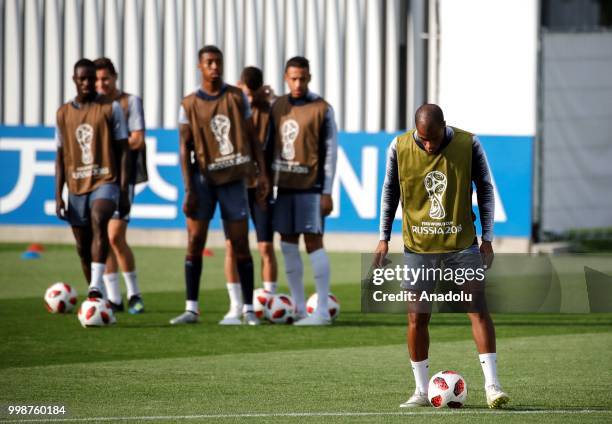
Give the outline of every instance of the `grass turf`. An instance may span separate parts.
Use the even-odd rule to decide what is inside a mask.
[[[118,325],[109,329],[81,329],[75,315],[49,315],[41,303],[45,287],[60,279],[75,285],[82,295],[86,290],[73,247],[48,245],[40,260],[20,261],[21,245],[0,244],[0,325],[2,340],[0,351],[0,404],[66,404],[71,417],[131,417],[133,421],[145,421],[144,417],[162,417],[155,422],[305,422],[398,422],[402,421],[459,422],[610,422],[612,418],[612,318],[610,314],[568,315],[496,315],[500,379],[513,399],[509,409],[501,414],[485,409],[482,377],[466,317],[457,315],[435,315],[431,325],[431,370],[456,369],[466,378],[470,392],[466,408],[458,411],[423,409],[405,414],[397,407],[414,387],[404,343],[406,318],[398,315],[366,315],[359,313],[359,254],[331,254],[333,288],[343,307],[338,322],[330,328],[296,328],[288,326],[224,327],[216,325],[228,306],[222,271],[222,250],[206,260],[201,293],[202,325],[171,328],[167,320],[181,311],[183,304],[182,249],[135,248],[147,312],[138,316],[118,314]],[[349,413],[354,415],[287,415],[292,414]],[[306,281],[312,281],[306,259]],[[281,276],[281,291],[288,291]],[[15,418],[0,414],[0,420]]]

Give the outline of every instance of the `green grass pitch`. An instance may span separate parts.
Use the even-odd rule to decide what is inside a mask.
[[[212,258],[205,258],[201,292],[202,324],[172,328],[167,322],[184,307],[183,249],[134,248],[147,312],[138,316],[121,313],[114,328],[82,329],[75,315],[51,315],[44,310],[42,298],[46,287],[58,280],[75,285],[82,299],[86,289],[73,246],[47,246],[40,260],[23,261],[19,258],[25,245],[0,244],[0,422],[39,419],[46,417],[6,415],[7,405],[66,405],[68,423],[85,419],[89,422],[242,422],[253,423],[384,422],[479,423],[502,422],[612,422],[612,314],[564,315],[494,315],[498,339],[498,365],[500,378],[512,401],[504,411],[491,411],[486,408],[482,376],[467,318],[460,315],[435,315],[431,325],[431,372],[453,368],[466,378],[469,390],[467,405],[461,410],[436,410],[429,408],[407,411],[397,408],[414,389],[405,343],[405,316],[359,313],[359,254],[330,253],[332,265],[332,290],[341,301],[341,315],[334,326],[326,328],[295,328],[290,326],[222,327],[216,324],[228,308],[223,275],[223,251],[215,250]],[[309,263],[305,257],[307,293],[313,292]],[[287,292],[281,259],[280,292]]]

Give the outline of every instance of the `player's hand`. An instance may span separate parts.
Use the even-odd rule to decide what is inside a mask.
[[[67,218],[67,214],[65,202],[61,196],[57,196],[56,199],[56,213],[57,217],[61,220],[66,220]]]
[[[260,173],[257,178],[256,199],[258,204],[262,210],[267,210],[267,204],[266,200],[270,192],[270,188],[269,181],[266,175],[262,173]]]
[[[198,199],[196,193],[190,190],[186,192],[186,193],[183,205],[183,213],[188,217],[193,217],[197,211],[198,203]]]
[[[125,190],[126,191],[121,191],[119,199],[119,204],[118,208],[120,217],[122,218],[128,215],[130,211],[131,207],[130,197],[129,195],[129,191]]]
[[[480,246],[480,251],[485,267],[485,269],[490,269],[492,265],[494,258],[494,253],[492,245],[490,241],[482,241],[481,245]]]
[[[324,217],[328,216],[332,211],[333,209],[333,200],[331,195],[329,194],[322,194],[320,200],[321,215]]]
[[[388,253],[388,241],[384,240],[380,240],[374,252],[374,261],[373,265],[376,267],[383,267],[385,264],[385,259]]]

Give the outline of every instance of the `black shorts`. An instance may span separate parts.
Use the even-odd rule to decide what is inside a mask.
[[[246,187],[244,181],[240,180],[220,185],[215,185],[211,184],[203,177],[201,173],[195,172],[192,178],[192,184],[197,194],[198,202],[198,208],[193,219],[210,221],[214,214],[218,202],[220,206],[222,219],[229,221],[236,221],[248,219],[248,203]]]
[[[248,191],[248,197],[250,214],[254,225],[258,242],[272,242],[274,233],[273,224],[273,208],[274,206],[271,195],[266,199],[266,204],[267,208],[264,210],[256,203],[256,189],[251,187]]]

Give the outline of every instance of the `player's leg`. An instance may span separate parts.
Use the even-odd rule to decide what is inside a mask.
[[[276,293],[277,285],[278,266],[274,249],[273,242],[263,241],[258,243],[258,250],[261,258],[262,278],[263,288],[270,293]]]
[[[196,219],[188,217],[186,220],[187,224],[188,242],[184,265],[184,274],[186,290],[186,297],[185,312],[171,320],[170,323],[174,325],[179,324],[197,323],[199,320],[199,296],[200,282],[202,270],[202,252],[205,246],[207,235],[209,220]]]
[[[314,193],[301,193],[295,195],[295,202],[294,206],[295,216],[295,227],[297,232],[304,234],[305,246],[312,266],[316,289],[318,297],[317,306],[315,313],[296,322],[295,325],[329,325],[331,322],[329,314],[328,303],[330,287],[330,268],[329,259],[323,245],[324,222],[321,214],[320,199],[320,194]]]
[[[227,221],[227,225],[229,238],[236,261],[236,266],[242,290],[243,306],[243,312],[245,319],[251,325],[256,324],[254,317],[253,301],[254,279],[254,271],[252,255],[249,248],[248,233],[248,221],[245,219],[237,221]]]
[[[108,232],[110,245],[111,249],[109,251],[106,263],[105,273],[103,277],[107,295],[113,311],[118,312],[124,311],[124,307],[119,282],[119,266],[116,255],[120,252],[121,237],[122,225],[123,221],[118,217],[118,211],[114,211],[113,218],[109,221]]]
[[[81,263],[81,267],[88,286],[91,280],[91,261],[92,263],[91,250],[92,238],[93,236],[90,225],[82,226],[77,226],[73,225],[71,227],[76,243],[76,249]]]
[[[198,208],[194,215],[186,218],[187,234],[188,238],[186,255],[184,265],[184,271],[186,291],[186,304],[184,313],[170,320],[170,324],[178,324],[197,323],[199,320],[199,295],[200,281],[202,270],[202,253],[206,242],[209,223],[213,216],[217,201],[214,195],[214,188],[207,183],[200,173],[196,173],[193,177],[192,182],[192,186],[197,196]]]
[[[232,246],[232,251],[236,259],[236,268],[241,285],[243,302],[243,320],[245,324],[256,325],[260,323],[255,314],[253,308],[254,271],[252,255],[249,248],[248,231],[248,221],[249,211],[247,189],[243,180],[215,186],[215,193],[220,205],[222,218],[227,232],[227,236]]]
[[[285,271],[286,276],[291,295],[296,305],[296,320],[306,317],[306,310],[303,277],[303,264],[299,249],[299,234],[296,230],[295,223],[294,194],[279,193],[274,205],[273,218],[274,230],[280,234],[281,241],[280,245],[282,254],[284,259]]]
[[[429,365],[428,361],[429,339],[429,334],[428,327],[431,315],[426,313],[414,312],[408,312],[408,319],[407,342],[411,366],[415,381],[415,393],[405,402],[399,406],[404,408],[425,406],[429,405],[427,395],[429,379]]]
[[[93,238],[89,213],[89,194],[77,195],[70,193],[68,200],[68,206],[67,215],[76,243],[76,248],[81,264],[82,270],[86,280],[86,284],[89,286],[91,279],[91,264],[92,260],[91,253],[92,238]]]
[[[280,233],[281,243],[281,251],[283,256],[285,267],[285,272],[290,292],[296,306],[296,320],[306,317],[305,295],[304,291],[303,272],[303,264],[299,248],[299,234]]]
[[[424,273],[417,281],[403,281],[401,287],[415,294],[415,301],[408,302],[408,312],[407,343],[411,366],[415,382],[415,391],[406,402],[399,406],[403,408],[430,406],[427,396],[429,379],[429,363],[428,354],[430,341],[429,336],[429,324],[431,317],[431,303],[418,300],[423,292],[430,293],[434,291],[436,282],[429,273]],[[404,263],[408,268],[428,270],[439,266],[439,260],[438,255],[424,255],[408,252],[404,252]]]
[[[323,246],[323,234],[304,233],[304,238],[306,249],[311,263],[317,296],[317,304],[315,312],[309,316],[297,321],[294,325],[302,326],[321,325],[327,325],[331,324],[328,303],[330,288],[330,266],[328,256]]]
[[[485,280],[480,280],[476,278],[465,281],[461,285],[461,290],[468,292],[472,295],[472,302],[467,306],[468,316],[471,322],[472,333],[479,355],[479,359],[485,379],[485,390],[489,407],[498,408],[509,402],[509,397],[501,388],[497,374],[496,341],[494,325],[486,304],[485,291]],[[451,255],[443,261],[445,268],[461,269],[464,276],[467,269],[472,270],[472,275],[478,275],[477,271],[483,271],[482,257],[477,245],[473,245],[462,251]]]
[[[224,269],[226,280],[226,286],[230,302],[229,310],[218,324],[225,325],[240,325],[241,323],[243,303],[241,286],[237,268],[236,256],[228,234],[228,223],[224,221],[223,223],[226,240],[225,241],[226,248],[224,262]]]
[[[502,390],[497,373],[497,367],[496,344],[494,324],[488,311],[484,310],[479,312],[472,312],[468,313],[472,326],[472,333],[479,355],[479,359],[485,379],[485,390],[488,404],[490,408],[499,408],[509,402],[509,396]]]
[[[144,305],[139,287],[134,255],[132,250],[127,241],[127,231],[129,220],[129,216],[119,219],[111,219],[109,226],[109,234],[111,245],[122,273],[127,290],[128,308],[129,313],[134,314],[142,313],[144,310]]]
[[[261,274],[263,288],[270,293],[276,293],[278,268],[273,243],[274,230],[273,225],[273,211],[274,205],[269,198],[267,202],[266,208],[262,209],[256,201],[256,189],[249,189],[248,194],[249,206],[255,229],[261,261]]]
[[[116,202],[107,198],[102,197],[91,200],[91,226],[93,235],[91,249],[92,259],[91,268],[90,297],[98,295],[102,296],[104,289],[103,275],[109,249],[108,228],[108,223],[116,207]]]

